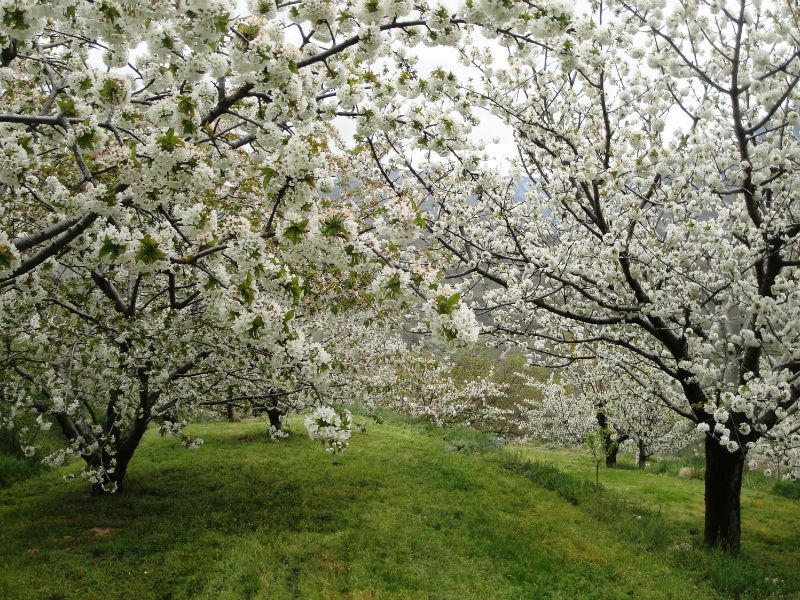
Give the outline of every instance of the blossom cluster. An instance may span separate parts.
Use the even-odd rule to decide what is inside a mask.
[[[346,410],[339,411],[329,406],[319,406],[309,415],[305,418],[304,423],[310,439],[320,440],[326,448],[326,452],[333,454],[344,451],[348,446],[352,431],[352,414]]]

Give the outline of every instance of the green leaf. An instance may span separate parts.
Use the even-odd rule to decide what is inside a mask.
[[[193,135],[197,132],[197,127],[193,121],[189,119],[184,119],[180,122],[183,129],[185,135]]]
[[[245,304],[249,306],[255,299],[255,292],[252,286],[252,276],[249,272],[244,282],[238,286],[238,290],[239,290],[245,302]]]
[[[455,293],[448,297],[441,295],[435,296],[436,308],[437,312],[442,315],[451,315],[453,311],[458,304],[460,299],[460,293]]]
[[[301,285],[298,277],[294,277],[290,283],[284,285],[284,287],[287,291],[291,293],[294,303],[297,304],[300,300],[303,294],[303,289]]]
[[[261,171],[263,175],[262,185],[266,188],[272,180],[278,173],[274,168],[270,167],[262,167]]]
[[[286,230],[283,235],[287,238],[294,244],[300,243],[302,234],[307,233],[307,228],[309,221],[308,219],[304,219],[289,226]]]
[[[350,260],[350,267],[366,262],[366,258],[362,253],[356,252],[354,247],[351,243],[345,247],[345,253],[349,256]]]
[[[387,291],[386,296],[391,299],[394,299],[400,296],[401,290],[401,283],[399,275],[395,274],[388,280],[385,287]]]
[[[183,144],[183,140],[178,136],[176,136],[173,128],[169,128],[163,135],[158,138],[157,144],[164,152],[171,152]]]
[[[215,30],[219,33],[224,33],[227,31],[230,18],[227,13],[222,13],[214,20]]]
[[[102,257],[109,256],[113,259],[118,258],[125,250],[125,245],[115,243],[107,236],[106,236],[99,251],[99,256]]]
[[[166,254],[158,248],[158,242],[149,235],[145,235],[145,237],[140,240],[140,249],[135,253],[135,262],[142,262],[147,265],[166,258]]]
[[[565,31],[570,24],[571,20],[569,15],[565,13],[560,13],[559,15],[553,18]]]
[[[250,337],[257,339],[260,335],[261,330],[263,329],[264,323],[262,316],[256,316],[253,321],[249,333]]]
[[[347,232],[343,220],[339,215],[335,215],[323,222],[321,230],[322,234],[327,237],[334,237],[344,239],[348,239]]]
[[[121,17],[121,15],[118,10],[114,6],[104,2],[100,6],[99,11],[107,18],[112,22],[117,19]]]
[[[6,268],[6,269],[10,268],[15,258],[15,257],[10,248],[4,245],[0,245],[0,267]]]
[[[239,24],[237,28],[237,32],[244,38],[248,41],[254,40],[259,33],[260,29],[257,25],[243,24]]]
[[[191,97],[184,95],[178,96],[178,102],[177,106],[179,112],[188,116],[193,116],[195,112],[195,103]]]
[[[136,145],[135,141],[131,140],[127,144],[130,151],[130,158],[133,166],[137,168],[141,167],[141,163],[138,159],[136,153]]]
[[[20,136],[18,139],[18,143],[26,152],[26,153],[30,155],[34,153],[33,149],[31,146],[32,136]]]
[[[98,138],[97,133],[93,130],[91,130],[86,132],[82,133],[76,137],[76,142],[78,146],[82,149],[91,149],[94,145]]]
[[[59,108],[59,110],[65,117],[70,118],[76,117],[78,114],[74,99],[69,96],[62,96],[57,99],[57,105]]]
[[[113,79],[108,79],[103,84],[99,92],[100,98],[111,104],[118,104],[124,99],[124,89],[120,81]]]

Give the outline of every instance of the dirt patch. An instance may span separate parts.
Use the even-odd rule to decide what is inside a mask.
[[[110,528],[92,527],[94,528],[89,529],[89,533],[94,537],[99,538],[106,538],[112,536],[112,529]]]

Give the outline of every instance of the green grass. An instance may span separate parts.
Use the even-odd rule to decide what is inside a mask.
[[[434,430],[389,419],[382,425],[368,424],[366,433],[354,435],[349,451],[331,457],[300,433],[276,444],[264,438],[265,424],[256,421],[192,425],[187,433],[205,438],[206,445],[192,452],[150,433],[130,467],[124,493],[104,498],[90,498],[85,481],[61,482],[65,469],[49,471],[0,491],[0,599],[214,598],[511,599],[725,598],[744,594],[771,564],[759,553],[734,562],[684,544],[701,521],[674,515],[661,498],[664,542],[653,542],[651,519],[638,519],[628,499],[617,495],[610,478],[627,475],[617,483],[653,510],[650,475],[624,469],[601,473],[608,489],[598,495],[580,481],[589,467],[568,454],[552,453],[565,468],[542,467],[552,481],[517,465],[527,464],[472,432]],[[794,596],[798,551],[796,534],[797,502],[764,492],[764,501],[774,504],[769,516],[782,506],[783,532],[754,529],[744,537],[748,547],[767,545],[762,535],[780,535],[785,566],[768,572],[784,582],[770,588],[774,598]],[[664,475],[656,495],[692,496],[696,483]],[[574,485],[583,490],[575,502],[564,498],[565,489]],[[611,501],[618,512],[611,520],[602,514]],[[726,578],[740,578],[725,591],[718,582]],[[701,560],[689,568],[687,560]]]
[[[25,458],[22,446],[27,444],[22,443],[17,434],[17,430],[0,427],[0,490],[41,473],[45,468],[41,461],[35,458]],[[55,436],[55,432],[49,433],[39,431],[32,418],[22,419],[19,425],[31,428],[38,433],[26,441],[36,443],[46,454],[54,451],[59,441]]]
[[[10,455],[0,454],[0,490],[41,473],[44,469],[42,463],[36,460],[28,459],[21,459]]]
[[[796,570],[800,560],[800,502],[792,497],[797,487],[796,483],[778,482],[756,473],[747,474],[744,479],[742,494],[742,557],[738,560],[730,561],[698,548],[701,544],[704,507],[702,472],[702,462],[689,455],[682,458],[664,459],[663,464],[650,462],[644,472],[634,467],[631,455],[620,454],[620,467],[610,469],[602,468],[600,474],[602,492],[589,508],[597,517],[607,503],[611,502],[610,524],[619,528],[623,523],[614,518],[613,503],[622,499],[643,517],[642,529],[648,529],[648,518],[654,522],[648,544],[663,539],[664,556],[674,564],[697,571],[731,596],[745,598],[767,597],[771,594],[800,598],[800,573]],[[542,445],[530,445],[518,449],[510,462],[514,464],[527,461],[546,465],[570,480],[575,487],[594,481],[594,465],[587,452]],[[693,477],[686,479],[675,476],[682,465],[694,468]]]

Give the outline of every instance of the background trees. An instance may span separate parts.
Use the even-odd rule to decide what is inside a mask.
[[[600,359],[578,361],[553,373],[544,381],[535,377],[525,377],[528,386],[540,390],[541,398],[527,400],[522,416],[524,429],[535,437],[564,445],[584,446],[588,436],[603,436],[606,454],[605,461],[607,466],[615,466],[618,452],[622,447],[633,453],[640,468],[644,468],[648,458],[655,454],[668,454],[683,450],[692,440],[692,428],[664,405],[651,390],[625,374],[607,356]]]

